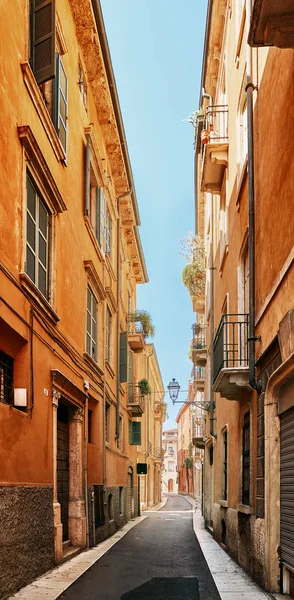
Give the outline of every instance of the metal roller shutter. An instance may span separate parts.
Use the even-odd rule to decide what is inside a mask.
[[[280,486],[281,518],[281,561],[294,569],[294,408],[291,409],[282,414],[280,419],[281,423],[281,436],[280,441],[281,447]]]
[[[128,473],[128,477],[127,494],[127,519],[130,520],[131,520],[132,516],[132,474],[130,473]]]

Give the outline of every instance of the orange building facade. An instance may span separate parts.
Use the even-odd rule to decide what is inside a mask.
[[[293,522],[294,516],[294,473],[292,467],[294,421],[293,320],[294,270],[293,262],[294,228],[290,216],[293,206],[293,140],[287,125],[286,115],[292,106],[293,26],[293,9],[291,3],[259,1],[251,2],[220,0],[208,3],[208,9],[199,110],[195,120],[196,226],[204,241],[206,250],[206,285],[204,323],[206,330],[205,359],[205,400],[209,403],[210,413],[206,423],[204,483],[204,514],[206,525],[213,530],[213,535],[266,590],[293,594],[294,552]],[[287,13],[287,32],[280,26]]]
[[[138,514],[137,448],[141,443],[142,402],[133,391],[138,379],[136,360],[132,360],[134,336],[128,330],[128,314],[136,309],[136,285],[148,280],[138,229],[140,220],[126,141],[99,1],[53,0],[41,2],[17,1],[12,12],[10,3],[4,2],[1,13],[1,31],[2,71],[0,160],[2,176],[0,211],[0,473],[1,547],[5,560],[0,573],[0,596],[4,597],[81,549],[95,544],[113,533],[129,519]]]

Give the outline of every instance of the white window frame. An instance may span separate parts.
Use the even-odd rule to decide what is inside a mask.
[[[98,349],[97,340],[98,316],[98,309],[97,305],[98,303],[90,285],[88,285],[87,288],[86,318],[86,352],[91,358],[97,362]],[[88,327],[88,316],[90,319],[90,327]],[[88,341],[89,340],[90,347],[89,349]]]
[[[28,234],[28,225],[26,225],[26,248],[25,271],[28,276],[32,280],[34,284],[47,300],[49,299],[49,283],[50,239],[50,224],[51,214],[45,202],[33,180],[28,171],[26,177],[27,191],[26,214],[26,223],[30,218],[34,226],[35,244],[35,248],[29,243]],[[35,215],[29,210],[28,201],[28,189],[29,181],[35,195]],[[46,233],[46,237],[40,227],[40,205],[42,205],[47,216]],[[34,275],[33,280],[28,272],[28,249],[33,254],[35,262]],[[40,289],[39,274],[39,265],[45,273],[46,286],[45,293]],[[40,258],[40,242],[39,235],[45,243],[46,250],[45,254],[46,266]]]
[[[112,332],[112,314],[108,306],[106,306],[106,326],[105,330],[106,334],[105,345],[105,358],[108,363],[112,362],[111,361],[111,352]]]

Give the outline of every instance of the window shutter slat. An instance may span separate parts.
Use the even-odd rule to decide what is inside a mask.
[[[135,445],[141,445],[141,422],[132,422],[132,444]]]
[[[128,368],[128,402],[133,404],[134,400],[134,374],[133,355],[133,351],[129,350],[128,357],[129,361]]]
[[[37,83],[40,84],[55,77],[55,17],[55,0],[33,0],[32,21],[32,67]]]
[[[128,381],[128,331],[120,333],[120,384]]]

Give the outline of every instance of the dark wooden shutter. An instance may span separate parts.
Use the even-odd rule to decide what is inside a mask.
[[[129,350],[128,375],[128,402],[133,404],[134,400],[134,370],[133,351]]]
[[[280,517],[281,561],[287,564],[293,569],[294,567],[294,408],[292,408],[281,415],[280,458]]]
[[[101,244],[101,238],[100,223],[101,203],[101,191],[99,187],[97,187],[96,190],[96,238],[99,244],[100,246]]]
[[[120,384],[128,381],[128,331],[120,333]]]
[[[32,0],[32,27],[31,36],[32,58],[32,67],[37,83],[40,84],[55,77],[55,0]]]
[[[132,445],[141,445],[141,422],[132,422]]]
[[[105,523],[104,504],[104,498],[103,485],[95,485],[93,486],[94,490],[94,494],[95,512],[95,525],[97,526],[101,525]]]

